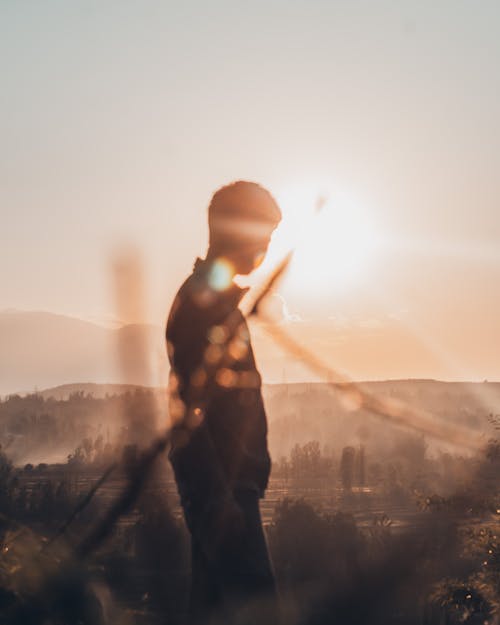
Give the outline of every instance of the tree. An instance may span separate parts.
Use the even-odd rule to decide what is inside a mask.
[[[343,488],[345,492],[350,492],[352,488],[354,476],[355,448],[348,446],[343,448],[341,460],[340,465],[340,472],[342,484]]]

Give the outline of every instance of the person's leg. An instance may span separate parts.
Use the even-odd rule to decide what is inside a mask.
[[[276,590],[275,582],[261,520],[258,494],[251,491],[240,491],[233,494],[243,514],[245,527],[238,534],[230,536],[222,544],[217,564],[226,606],[230,611],[233,623],[258,623],[264,625],[277,623]]]
[[[210,565],[204,552],[199,542],[193,537],[191,543],[191,586],[189,608],[189,625],[207,625],[211,620],[213,614],[218,611],[222,604],[222,600],[218,586],[216,576],[213,569]]]

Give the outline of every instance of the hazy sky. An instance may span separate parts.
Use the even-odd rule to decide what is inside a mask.
[[[335,341],[342,340],[352,375],[375,377],[377,365],[384,374],[500,379],[500,288],[500,72],[500,4],[495,1],[262,1],[243,2],[18,1],[0,1],[0,62],[2,81],[0,108],[1,165],[0,169],[1,227],[0,308],[46,310],[104,321],[114,316],[108,255],[119,241],[129,241],[142,250],[148,279],[149,319],[161,325],[176,289],[190,269],[195,256],[204,254],[207,237],[205,213],[211,193],[222,184],[241,178],[260,181],[281,198],[302,188],[350,195],[356,205],[355,218],[376,231],[376,243],[354,280],[338,290],[330,283],[303,293],[291,274],[282,287],[295,333],[318,343],[327,355],[335,351]],[[337,261],[321,237],[325,265]],[[375,344],[363,341],[367,331],[378,338]],[[434,367],[430,353],[446,367]]]

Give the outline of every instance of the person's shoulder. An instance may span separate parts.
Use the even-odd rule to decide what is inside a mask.
[[[214,325],[224,324],[230,316],[233,321],[244,322],[244,318],[238,307],[240,300],[247,290],[238,288],[234,283],[229,288],[222,290],[215,289],[210,285],[209,274],[206,263],[197,261],[192,274],[187,278],[180,288],[175,297],[172,305],[167,323],[167,335],[180,332],[184,334],[196,334]]]

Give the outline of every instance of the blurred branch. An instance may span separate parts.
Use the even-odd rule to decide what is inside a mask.
[[[78,504],[68,518],[58,530],[54,536],[44,545],[44,550],[48,547],[60,537],[64,534],[70,525],[75,519],[87,506],[92,500],[96,493],[107,480],[118,466],[118,462],[114,462],[108,467],[102,475],[92,487],[84,498]]]
[[[165,451],[170,441],[171,429],[156,439],[141,455],[137,463],[130,472],[127,484],[121,493],[111,506],[105,515],[80,543],[75,550],[78,557],[83,558],[87,557],[101,545],[111,533],[118,520],[131,509],[139,496],[145,483],[150,476],[155,462],[159,455]]]
[[[420,433],[472,451],[476,451],[484,447],[484,442],[477,432],[462,426],[447,423],[432,413],[416,409],[402,401],[378,397],[366,391],[359,385],[324,362],[314,354],[296,341],[278,325],[266,318],[264,314],[257,311],[255,316],[260,316],[263,321],[263,328],[283,350],[299,360],[313,372],[324,380],[329,386],[345,396],[356,410],[365,410],[393,424],[415,430]],[[338,380],[333,383],[332,378]]]
[[[256,296],[252,304],[247,311],[243,310],[243,313],[247,318],[258,314],[258,310],[263,301],[271,292],[273,288],[281,278],[290,264],[293,254],[293,249],[286,254],[286,255],[278,264],[274,270],[269,275],[260,288],[257,288]]]

